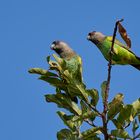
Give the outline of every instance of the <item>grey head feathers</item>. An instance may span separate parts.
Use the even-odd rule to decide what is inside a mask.
[[[96,45],[104,40],[106,36],[100,32],[92,31],[94,32],[90,32],[88,35],[87,39],[92,42]]]
[[[77,54],[70,48],[68,44],[62,41],[54,41],[51,46],[51,49],[55,51],[60,57],[66,59],[66,60],[70,59]]]

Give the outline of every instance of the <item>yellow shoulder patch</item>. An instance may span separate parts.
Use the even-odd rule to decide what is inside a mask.
[[[111,43],[113,39],[113,37],[112,36],[107,36],[107,41],[108,39]]]
[[[107,36],[107,40],[111,42],[112,42],[113,38],[112,36]],[[114,53],[117,54],[118,54],[118,52],[117,48],[114,47]],[[116,40],[115,38],[115,42],[116,44]]]
[[[82,64],[82,60],[80,56],[78,56],[78,60],[80,64]]]

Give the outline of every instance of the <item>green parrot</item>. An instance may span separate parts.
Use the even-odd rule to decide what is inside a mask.
[[[66,64],[65,69],[69,71],[69,72],[72,76],[74,80],[75,80],[77,84],[80,83],[82,83],[83,79],[82,81],[82,61],[80,56],[69,47],[69,45],[62,41],[54,41],[51,46],[51,49],[55,51],[61,58],[65,60]],[[70,98],[77,103],[78,101],[76,97],[75,96],[73,97]]]
[[[139,70],[140,70],[140,57],[136,56],[129,48],[129,47],[123,44],[119,41],[116,39],[115,39],[113,51],[112,60],[112,64],[129,65],[133,66],[134,67]],[[113,37],[111,36],[106,36],[100,32],[99,32],[94,31],[89,33],[87,39],[96,45],[99,49],[103,55],[106,60],[109,61],[110,53],[112,42]]]
[[[61,58],[65,60],[66,64],[66,68],[72,76],[74,79],[75,80],[78,82],[82,82],[82,61],[80,56],[76,54],[77,53],[73,51],[65,42],[61,41],[54,41],[51,46],[51,49],[55,51]]]

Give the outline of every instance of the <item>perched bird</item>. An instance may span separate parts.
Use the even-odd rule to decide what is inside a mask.
[[[54,41],[51,46],[51,49],[55,51],[59,56],[65,60],[66,64],[66,68],[72,76],[74,79],[75,80],[78,82],[82,82],[82,62],[81,57],[74,52],[65,42],[59,41]]]
[[[114,43],[112,59],[112,64],[129,65],[130,65],[134,67],[139,70],[140,70],[140,57],[136,56],[129,48],[129,47],[123,44],[119,41],[116,39]],[[89,33],[87,39],[96,45],[99,49],[103,55],[106,60],[109,61],[110,55],[110,53],[112,42],[113,37],[111,36],[106,36],[100,32],[99,32],[94,31]]]
[[[72,78],[76,81],[77,85],[78,83],[82,83],[82,61],[80,56],[76,54],[77,53],[73,51],[65,42],[59,41],[54,41],[51,46],[51,49],[55,51],[61,58],[65,60],[66,64],[65,69],[69,71],[69,72],[72,76]],[[77,97],[73,95],[75,93],[69,93],[69,90],[68,92],[68,96],[70,96],[71,100],[77,103],[78,103],[78,101]]]

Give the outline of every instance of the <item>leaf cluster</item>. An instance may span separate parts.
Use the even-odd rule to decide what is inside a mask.
[[[87,89],[83,82],[78,82],[75,78],[74,80],[73,76],[66,68],[66,64],[65,60],[55,55],[53,55],[56,61],[52,61],[48,55],[47,60],[49,66],[49,70],[45,70],[40,68],[33,68],[29,70],[29,73],[36,74],[40,75],[39,79],[45,81],[51,85],[56,88],[56,93],[52,94],[45,94],[45,98],[47,102],[53,102],[60,108],[66,109],[68,112],[67,114],[61,111],[57,111],[57,113],[61,119],[67,127],[57,132],[57,139],[60,140],[100,140],[101,136],[104,132],[104,126],[101,126],[96,123],[96,119],[102,121],[104,117],[103,111],[97,110],[97,106],[99,99],[99,92],[95,89]],[[123,94],[119,93],[114,98],[111,102],[108,103],[106,118],[107,118],[107,124],[112,123],[116,129],[110,130],[108,128],[109,139],[117,140],[118,139],[133,139],[140,138],[140,134],[136,132],[139,127],[140,115],[140,98],[131,104],[125,105],[123,101]],[[105,91],[107,83],[105,80],[101,85],[101,92],[102,100],[104,103]],[[90,125],[90,129],[81,132],[81,129],[80,129],[84,122]],[[128,126],[132,126],[133,136],[130,136],[126,130]],[[78,100],[78,103],[74,100],[75,96]]]

